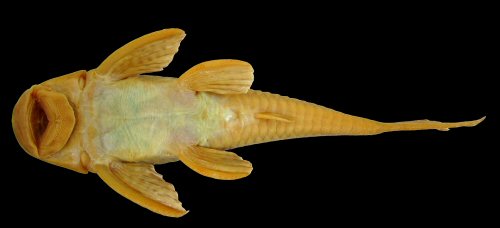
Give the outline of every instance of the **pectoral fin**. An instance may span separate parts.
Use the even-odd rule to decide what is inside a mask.
[[[243,159],[234,153],[201,147],[193,147],[180,153],[179,154],[179,159],[189,167],[198,173],[205,176],[217,179],[226,180],[230,180],[239,179],[248,176],[251,172],[253,168],[250,162]]]
[[[157,72],[168,66],[177,52],[181,41],[182,41],[185,36],[184,31],[179,29],[165,29],[145,35],[130,42],[114,52],[96,69],[96,75],[101,76],[108,77],[115,80],[146,73]]]
[[[238,60],[231,60],[214,60],[201,63],[193,67],[183,74],[179,79],[180,83],[190,89],[195,91],[206,92],[211,92],[219,94],[241,94],[247,92],[253,82],[253,68],[249,63]]]
[[[176,217],[180,217],[186,214],[187,212],[178,200],[178,195],[173,186],[173,185],[164,181],[161,175],[155,172],[153,165],[142,163],[127,163],[115,161],[107,165],[97,165],[96,170],[100,178],[114,190],[121,195],[138,204],[152,211],[165,216]]]

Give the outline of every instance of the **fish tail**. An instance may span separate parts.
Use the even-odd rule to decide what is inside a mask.
[[[472,127],[477,125],[483,121],[487,117],[483,117],[476,120],[471,121],[455,122],[443,122],[428,120],[422,120],[408,121],[389,123],[384,123],[382,128],[383,132],[398,131],[406,131],[425,130],[429,130],[431,129],[443,131],[447,131],[451,128],[464,127]]]
[[[451,128],[467,126],[474,126],[480,123],[484,118],[473,121],[450,123],[444,123],[435,121],[423,120],[390,123],[386,123],[355,116],[336,111],[322,106],[300,100],[265,92],[251,90],[246,94],[221,97],[221,103],[225,108],[234,112],[234,116],[231,121],[226,123],[222,131],[210,136],[204,146],[226,149],[273,141],[296,138],[322,136],[347,135],[372,135],[394,131],[408,131],[433,129],[445,131]]]

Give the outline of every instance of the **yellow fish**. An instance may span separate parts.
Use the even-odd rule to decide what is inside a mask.
[[[165,216],[180,217],[187,213],[180,203],[173,185],[164,181],[161,175],[155,172],[153,165],[181,161],[199,174],[216,179],[233,180],[248,176],[252,170],[252,164],[233,153],[224,150],[265,142],[303,137],[338,135],[372,135],[393,131],[407,131],[433,129],[445,131],[451,128],[476,125],[483,120],[449,123],[426,120],[386,123],[349,115],[321,106],[295,99],[260,91],[249,90],[254,78],[252,66],[247,62],[236,60],[216,60],[199,63],[177,78],[141,75],[160,71],[169,65],[186,33],[179,29],[166,29],[145,35],[125,45],[113,53],[96,69],[88,71],[83,70],[58,77],[33,86],[22,94],[14,108],[12,122],[15,135],[22,148],[30,155],[46,162],[82,173],[94,172],[117,193],[152,211]]]

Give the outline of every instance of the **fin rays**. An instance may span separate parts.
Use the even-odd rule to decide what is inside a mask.
[[[116,161],[114,161],[107,165],[102,164],[96,166],[96,171],[100,178],[114,190],[121,195],[138,204],[152,211],[166,216],[177,217],[183,216],[187,212],[182,206],[178,199],[178,195],[173,185],[164,181],[161,175],[155,172],[153,165],[142,163],[127,163]]]
[[[202,92],[210,92],[220,94],[241,94],[247,92],[253,82],[253,68],[247,62],[236,60],[214,60],[201,63],[193,67],[184,73],[179,79],[180,83],[191,90]]]
[[[179,157],[182,162],[195,171],[202,175],[213,178],[223,180],[230,180],[239,179],[248,176],[253,169],[251,163],[243,159],[234,153],[201,147],[194,147],[179,153]]]
[[[97,75],[108,77],[112,79],[117,80],[132,76],[136,76],[142,74],[160,71],[164,68],[168,66],[177,52],[181,42],[185,36],[184,30],[176,29],[165,29],[145,35],[130,42],[114,52],[105,60],[101,64],[96,70]]]

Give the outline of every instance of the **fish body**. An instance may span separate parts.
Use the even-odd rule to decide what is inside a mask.
[[[193,91],[184,90],[178,86],[173,78],[145,76],[126,79],[108,86],[97,85],[90,89],[89,93],[94,94],[92,99],[87,99],[88,105],[80,111],[88,123],[87,127],[92,129],[93,134],[82,135],[85,140],[83,145],[91,145],[96,148],[90,148],[86,150],[96,152],[91,156],[97,158],[111,156],[127,162],[145,162],[155,164],[161,164],[170,161],[178,161],[176,153],[183,145],[196,145],[200,136],[199,127],[203,121],[200,117],[203,108],[201,103]]]
[[[253,79],[253,68],[249,63],[237,60],[214,60],[201,63],[193,67],[178,78],[151,76],[145,74],[162,70],[171,62],[185,34],[181,29],[166,29],[146,35],[127,44],[113,53],[96,69],[88,71],[79,71],[46,81],[27,90],[20,98],[14,109],[12,122],[16,139],[27,153],[41,160],[82,173],[95,172],[114,190],[136,203],[152,211],[166,216],[179,217],[187,213],[178,199],[178,195],[173,186],[163,180],[162,176],[155,172],[153,165],[181,161],[196,172],[215,179],[232,180],[248,176],[253,169],[250,162],[227,150],[249,145],[279,140],[303,137],[342,135],[371,135],[393,131],[422,130],[433,129],[445,131],[451,128],[476,125],[484,119],[452,123],[424,120],[386,123],[346,114],[318,105],[292,98],[250,89]]]

